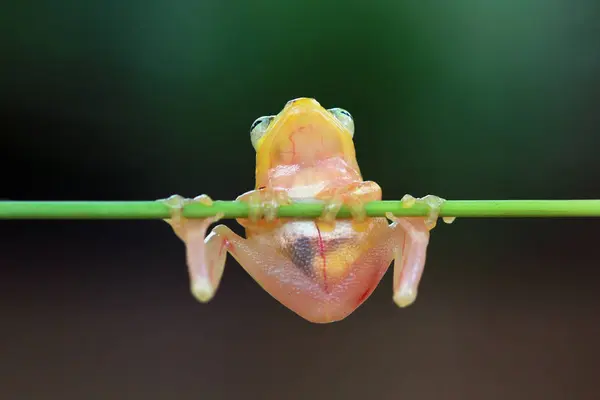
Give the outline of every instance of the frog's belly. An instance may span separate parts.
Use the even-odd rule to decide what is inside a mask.
[[[337,220],[335,228],[312,220],[289,222],[273,231],[266,239],[281,262],[265,271],[270,277],[269,282],[262,282],[264,288],[285,305],[302,316],[315,322],[328,322],[344,318],[369,297],[390,265],[392,257],[387,220],[381,218],[371,219],[358,232],[349,220]]]
[[[363,232],[356,232],[349,221],[338,221],[334,226],[313,221],[299,221],[286,224],[275,233],[280,239],[278,244],[279,250],[283,256],[290,260],[293,265],[309,277],[323,284],[326,289],[328,285],[334,284],[347,277],[351,272],[351,267],[369,246],[369,229]]]

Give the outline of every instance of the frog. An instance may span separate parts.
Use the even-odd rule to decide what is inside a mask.
[[[204,304],[213,298],[221,282],[227,254],[231,255],[262,288],[286,308],[312,323],[329,323],[344,320],[370,297],[393,261],[393,301],[400,307],[407,307],[416,300],[418,287],[423,274],[431,230],[435,227],[444,199],[432,195],[416,198],[409,194],[402,198],[402,207],[411,207],[418,202],[427,204],[428,215],[416,217],[398,217],[389,212],[383,217],[368,217],[364,205],[382,199],[382,188],[374,181],[363,180],[357,160],[354,142],[355,125],[352,115],[343,108],[324,108],[315,98],[301,97],[288,101],[278,114],[264,116],[255,120],[250,129],[250,141],[256,153],[255,188],[242,194],[235,199],[248,205],[248,215],[235,220],[245,229],[245,239],[223,224],[216,225],[207,236],[208,228],[222,218],[222,214],[204,218],[186,218],[182,212],[185,205],[196,202],[209,206],[214,202],[206,193],[189,199],[177,194],[161,200],[169,206],[170,214],[166,221],[184,245],[192,295]],[[323,213],[317,218],[285,218],[277,216],[280,207],[291,203],[322,203]],[[349,217],[337,217],[342,205],[350,209]]]

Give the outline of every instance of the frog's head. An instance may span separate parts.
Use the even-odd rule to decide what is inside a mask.
[[[250,130],[251,142],[257,153],[257,163],[256,168],[257,180],[264,181],[269,170],[278,166],[292,165],[297,166],[308,166],[315,165],[320,161],[334,157],[342,158],[353,167],[357,168],[353,141],[354,129],[354,122],[351,114],[340,108],[325,109],[316,100],[309,98],[298,98],[288,102],[279,114],[260,117],[252,125]]]

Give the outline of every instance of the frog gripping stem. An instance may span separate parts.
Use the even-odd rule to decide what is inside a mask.
[[[437,196],[429,195],[418,199],[408,194],[402,198],[402,204],[404,208],[410,208],[417,202],[426,204],[430,210],[426,218],[399,218],[388,212],[385,217],[393,221],[391,228],[398,240],[394,249],[394,263],[393,298],[395,303],[400,307],[406,307],[410,305],[416,300],[418,288],[424,270],[427,249],[429,242],[430,232],[436,225],[440,208],[445,200]]]
[[[163,201],[172,208],[172,217],[166,220],[180,239],[184,242],[186,249],[186,257],[191,287],[191,291],[195,298],[204,303],[209,301],[213,298],[222,277],[227,251],[227,240],[218,234],[218,227],[206,238],[206,233],[209,226],[222,218],[222,213],[209,218],[187,219],[182,216],[183,205],[195,201],[207,205],[211,205],[212,201],[208,196],[204,195],[199,196],[192,200],[186,199],[176,194]]]

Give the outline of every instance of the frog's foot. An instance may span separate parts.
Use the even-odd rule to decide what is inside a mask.
[[[164,220],[173,228],[173,230],[180,239],[184,240],[187,233],[189,223],[193,221],[204,221],[207,225],[207,226],[221,219],[223,215],[219,214],[208,218],[188,219],[183,216],[183,209],[186,204],[197,202],[209,206],[213,205],[213,200],[208,195],[204,194],[198,196],[192,199],[182,197],[182,196],[175,194],[166,199],[157,200],[167,205],[170,209],[170,218]]]
[[[439,216],[440,209],[442,205],[446,200],[437,196],[431,195],[427,195],[421,198],[416,198],[410,195],[411,194],[406,194],[401,200],[402,206],[405,208],[409,208],[418,203],[421,204],[425,204],[429,208],[429,212],[425,220],[425,224],[428,229],[431,230],[437,225],[437,221]],[[454,219],[452,219],[448,222],[448,218],[443,220],[447,223],[452,223]]]
[[[249,209],[248,218],[252,223],[256,223],[263,219],[268,223],[275,222],[277,219],[279,207],[282,205],[287,205],[291,204],[291,200],[285,190],[279,189],[261,189],[248,192],[238,197],[238,201],[244,201],[248,203]]]
[[[184,230],[185,220],[183,217],[183,209],[186,203],[188,203],[190,199],[184,198],[182,195],[175,194],[165,199],[156,200],[161,202],[169,207],[170,214],[170,218],[164,219],[171,227],[179,238],[183,240],[185,235],[184,234]]]

